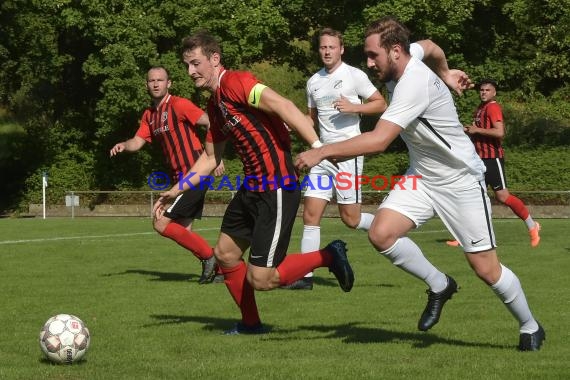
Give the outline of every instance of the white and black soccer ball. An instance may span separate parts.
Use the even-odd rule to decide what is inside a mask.
[[[82,359],[89,348],[90,342],[90,332],[81,319],[73,315],[67,314],[58,314],[47,320],[40,332],[39,337],[40,348],[50,361],[61,364],[72,364]]]

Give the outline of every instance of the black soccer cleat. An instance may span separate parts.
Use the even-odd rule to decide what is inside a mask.
[[[281,286],[280,288],[282,289],[293,290],[312,290],[313,288],[313,278],[311,277],[304,277],[295,281],[290,284]]]
[[[538,330],[533,333],[521,333],[519,342],[518,351],[538,351],[546,338],[546,334],[542,326],[537,321],[538,325]]]
[[[354,274],[347,257],[346,253],[347,251],[345,242],[340,240],[335,240],[327,245],[324,249],[332,255],[332,262],[329,268],[329,272],[333,273],[337,279],[342,290],[349,293],[352,288],[354,281]]]
[[[202,272],[201,276],[198,281],[199,284],[208,284],[214,281],[216,275],[217,269],[216,257],[213,254],[212,257],[201,261],[202,265]]]
[[[437,294],[429,290],[425,291],[428,295],[428,302],[422,314],[418,323],[418,329],[422,331],[426,331],[428,330],[438,323],[444,305],[450,298],[451,300],[453,294],[457,292],[457,284],[453,278],[447,275],[446,275],[448,283],[445,289]]]
[[[230,329],[223,332],[223,335],[256,335],[265,334],[269,333],[269,329],[265,327],[261,322],[253,326],[248,326],[242,323],[243,322],[239,322],[234,325],[234,327]]]

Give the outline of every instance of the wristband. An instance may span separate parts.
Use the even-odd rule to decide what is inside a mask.
[[[323,146],[323,144],[319,141],[321,140],[317,140],[311,144],[311,148],[319,148]]]

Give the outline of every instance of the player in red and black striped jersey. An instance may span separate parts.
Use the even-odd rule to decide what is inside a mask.
[[[183,59],[197,87],[207,89],[212,93],[207,109],[211,124],[206,143],[206,151],[191,170],[195,175],[166,191],[155,205],[155,212],[161,213],[163,202],[176,196],[182,191],[198,184],[201,176],[209,174],[220,160],[227,141],[231,141],[242,162],[246,179],[228,206],[222,222],[221,232],[214,252],[225,278],[224,282],[241,312],[242,320],[226,334],[261,333],[266,331],[261,323],[256,304],[254,290],[269,290],[294,282],[317,267],[328,267],[338,280],[342,289],[347,292],[352,288],[354,277],[346,256],[345,242],[334,241],[324,249],[305,254],[286,254],[300,199],[300,187],[292,159],[288,127],[298,133],[307,143],[317,147],[320,143],[312,123],[292,102],[261,83],[251,73],[226,70],[221,63],[221,49],[215,38],[206,32],[200,32],[183,40]],[[244,262],[242,256],[250,248],[248,265]]]
[[[209,128],[209,120],[207,114],[189,100],[169,94],[171,84],[167,70],[161,66],[150,68],[147,74],[147,90],[152,99],[152,105],[144,111],[138,130],[133,138],[117,144],[110,150],[111,157],[123,151],[134,152],[142,148],[146,143],[158,142],[162,149],[167,164],[170,168],[173,183],[178,182],[180,177],[189,171],[203,152],[203,147],[196,130],[200,126]],[[213,280],[215,273],[215,259],[212,248],[203,237],[191,230],[193,220],[201,217],[207,187],[200,189],[192,190],[178,197],[165,212],[163,217],[153,219],[154,229],[163,236],[170,238],[183,247],[191,251],[196,257],[202,261],[202,274],[198,283],[207,283]],[[218,175],[223,171],[223,164],[216,171]]]
[[[464,130],[470,137],[475,146],[476,151],[486,166],[485,181],[487,185],[492,187],[496,199],[510,208],[527,226],[532,247],[538,246],[540,239],[540,224],[533,220],[528,209],[522,200],[508,192],[504,163],[504,151],[502,145],[502,141],[505,135],[504,119],[501,107],[496,100],[496,92],[497,86],[495,81],[491,79],[483,79],[479,84],[480,104],[474,113],[474,122],[470,125],[465,125]],[[448,245],[456,246],[460,244],[456,241],[448,241]]]

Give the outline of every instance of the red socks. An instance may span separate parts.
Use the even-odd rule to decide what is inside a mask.
[[[220,266],[221,270],[224,275],[224,281],[229,292],[240,309],[242,316],[242,323],[247,326],[253,326],[260,323],[260,320],[255,299],[254,289],[249,283],[246,278],[247,270],[247,264],[243,261],[239,261],[241,263],[231,268],[224,268]]]
[[[235,302],[240,309],[242,316],[242,324],[249,326],[253,326],[261,322],[260,320],[256,303],[254,289],[248,281],[246,277],[247,271],[247,264],[241,260],[239,264],[231,268],[219,267],[224,276],[224,281]],[[306,274],[319,267],[328,267],[332,262],[332,257],[330,253],[323,249],[317,251],[301,254],[293,254],[287,255],[283,262],[278,266],[277,270],[280,276],[280,284],[285,285],[301,278]]]
[[[280,284],[283,285],[289,284],[301,278],[308,273],[313,271],[315,268],[324,267],[328,267],[332,262],[332,257],[325,249],[301,254],[288,254],[283,261],[277,268],[280,278]]]
[[[509,195],[509,196],[504,203],[520,218],[524,221],[529,217],[529,212],[527,208],[521,200],[515,196],[511,195]]]
[[[168,237],[176,242],[181,246],[192,252],[198,259],[203,260],[210,258],[213,254],[213,250],[206,240],[196,233],[191,232],[181,225],[174,222],[170,222],[163,231],[162,236]]]

